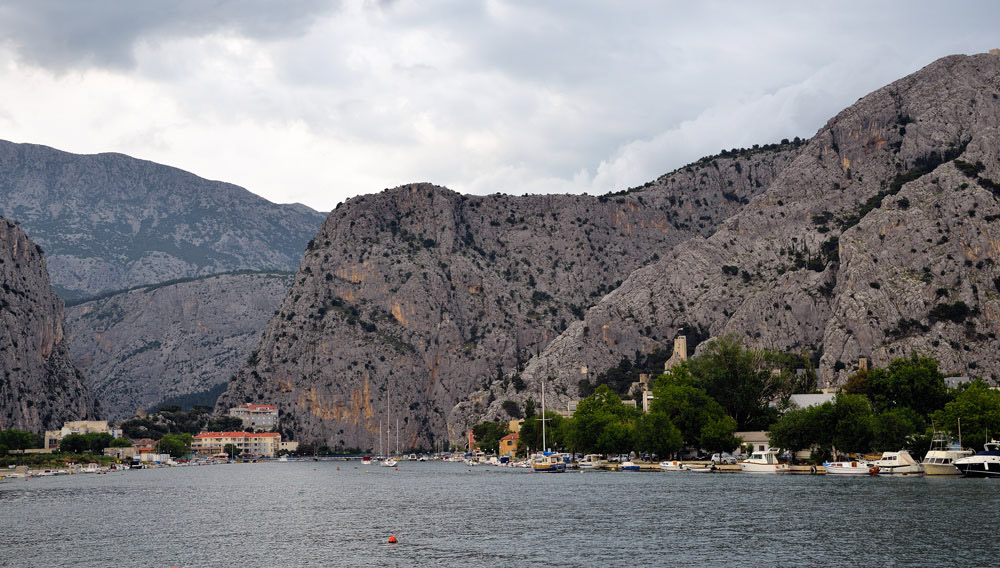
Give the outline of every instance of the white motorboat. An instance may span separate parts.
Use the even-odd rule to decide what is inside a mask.
[[[959,475],[963,473],[953,464],[956,460],[973,455],[972,450],[966,450],[957,445],[949,445],[949,441],[940,433],[935,433],[929,450],[922,461],[925,475]]]
[[[287,462],[289,461],[287,457],[283,455],[279,457],[277,461],[282,463]]]
[[[579,462],[579,468],[583,470],[590,469],[594,469],[598,468],[604,463],[599,454],[587,454]]]
[[[640,466],[634,462],[630,460],[622,462],[618,469],[621,471],[640,471]]]
[[[884,452],[881,458],[872,465],[872,474],[882,476],[921,476],[925,473],[923,467],[905,450],[901,450],[897,452]]]
[[[1000,478],[1000,441],[993,440],[985,444],[984,450],[975,455],[962,458],[955,461],[954,464],[966,477],[979,477]]]
[[[664,461],[659,463],[660,470],[665,472],[670,471],[689,471],[690,467],[678,461]]]
[[[862,460],[853,460],[851,461],[827,462],[823,463],[826,474],[831,475],[869,475],[872,465],[870,462]]]
[[[397,461],[391,457],[388,457],[380,463],[381,466],[386,467],[393,467],[397,466]]]
[[[788,473],[790,465],[778,462],[776,453],[772,451],[759,451],[752,453],[750,458],[738,463],[743,473],[780,474]]]

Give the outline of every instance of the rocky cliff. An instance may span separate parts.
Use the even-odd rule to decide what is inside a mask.
[[[292,279],[292,273],[232,273],[163,285],[149,286],[70,306],[66,310],[67,341],[73,362],[84,372],[108,419],[122,419],[171,397],[205,391],[229,380],[244,362],[259,339],[262,331],[285,295]]]
[[[64,420],[91,419],[96,417],[94,398],[84,382],[81,374],[71,363],[63,336],[63,304],[50,287],[43,252],[18,226],[0,217],[0,328],[0,430],[14,428],[37,432],[60,425]]]
[[[118,154],[76,155],[43,146],[0,141],[0,215],[20,222],[31,238],[46,250],[53,286],[66,298],[76,298],[168,280],[238,270],[296,270],[306,243],[326,216],[301,205],[276,205],[237,186],[203,179],[181,170]]]
[[[707,238],[692,238],[634,273],[530,361],[521,376],[535,393],[542,378],[551,378],[549,394],[561,404],[574,397],[582,366],[602,371],[638,350],[648,351],[670,339],[681,322],[708,328],[712,336],[733,333],[750,346],[812,352],[820,361],[820,375],[828,384],[843,381],[861,356],[877,365],[916,352],[936,357],[946,372],[982,376],[995,382],[1000,368],[1000,266],[1000,99],[1000,56],[948,56],[867,96],[829,121],[767,188]],[[451,422],[464,424],[484,416],[504,416],[498,402],[526,396],[496,384],[454,410]]]
[[[447,434],[449,410],[476,390],[498,384],[519,389],[514,374],[636,269],[657,261],[677,244],[696,236],[704,237],[766,188],[800,150],[798,143],[724,153],[672,173],[635,190],[602,196],[466,196],[429,184],[414,184],[352,199],[333,211],[309,246],[292,287],[259,344],[218,403],[220,409],[243,402],[265,401],[279,405],[284,427],[302,439],[337,446],[376,447],[374,439],[389,402],[393,425],[400,419],[402,446],[430,447]],[[668,333],[658,329],[650,338],[665,339]]]

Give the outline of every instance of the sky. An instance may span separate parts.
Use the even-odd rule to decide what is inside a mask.
[[[277,203],[299,202],[326,211],[348,198],[412,182],[433,182],[467,194],[605,193],[641,184],[699,158],[726,149],[813,135],[829,118],[868,93],[951,53],[982,53],[1000,45],[1000,2],[811,2],[523,1],[394,1],[232,0],[112,1],[0,0],[0,139],[41,144],[76,153],[118,152],[188,170],[202,177],[234,183]]]

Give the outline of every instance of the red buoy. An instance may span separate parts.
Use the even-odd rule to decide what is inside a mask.
[[[397,543],[397,538],[393,535],[392,534],[388,540],[389,543],[393,544]]]

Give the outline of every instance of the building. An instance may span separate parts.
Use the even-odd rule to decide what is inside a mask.
[[[769,439],[768,432],[764,431],[750,431],[748,432],[735,432],[733,435],[743,440],[743,445],[738,449],[750,449],[751,453],[757,451],[768,452],[775,448],[771,448]]]
[[[273,457],[277,454],[281,443],[281,437],[279,433],[226,432],[202,432],[195,436],[192,445],[192,453],[199,456],[226,453],[225,448],[230,445],[234,446],[239,454],[254,456]]]
[[[251,404],[247,403],[230,409],[229,416],[240,418],[244,429],[249,430],[273,430],[277,428],[278,422],[278,411],[277,407],[269,404]]]
[[[70,421],[64,423],[63,427],[59,430],[45,431],[45,448],[50,450],[58,447],[61,440],[68,435],[75,434],[106,433],[115,438],[123,437],[121,429],[109,427],[108,421]]]
[[[525,421],[524,419],[515,419],[508,422],[508,430],[513,433],[518,434],[520,431]]]
[[[687,360],[687,353],[686,336],[680,335],[674,339],[672,356],[664,363],[664,371],[666,372],[675,366],[679,365]]]
[[[512,433],[501,438],[499,445],[499,456],[508,456],[513,457],[516,453],[519,437],[519,433]]]
[[[284,451],[290,453],[295,453],[298,451],[299,441],[280,441],[279,444],[279,451]]]

